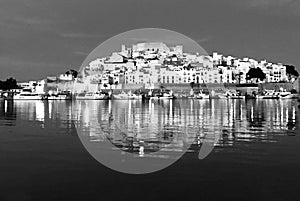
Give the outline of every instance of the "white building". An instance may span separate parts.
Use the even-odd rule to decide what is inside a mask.
[[[59,80],[64,81],[72,81],[73,79],[73,75],[71,74],[63,74],[59,75]]]
[[[39,81],[38,81],[35,88],[35,92],[39,94],[45,94],[46,90],[46,81],[45,80],[41,80]]]
[[[253,59],[249,58],[238,59],[231,56],[224,56],[215,52],[210,56],[186,53],[183,53],[183,46],[167,47],[165,43],[155,42],[153,43],[139,43],[132,46],[132,48],[127,48],[123,44],[120,52],[112,53],[111,57],[97,59],[89,63],[89,65],[83,69],[83,73],[86,78],[86,83],[100,84],[101,86],[109,84],[109,79],[115,83],[128,84],[144,84],[151,85],[157,83],[167,83],[171,84],[188,83],[247,83],[247,74],[251,68],[261,68],[266,75],[266,82],[277,82],[287,80],[286,69],[282,64],[275,64],[264,61],[259,62]]]

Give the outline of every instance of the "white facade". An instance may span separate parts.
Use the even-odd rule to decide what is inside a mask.
[[[40,80],[42,81],[38,81],[35,89],[35,92],[39,94],[45,94],[46,90],[46,81],[44,80]]]
[[[59,80],[66,81],[72,81],[73,79],[73,78],[72,74],[62,74],[59,76]]]
[[[286,69],[282,64],[275,64],[264,61],[259,62],[253,59],[249,58],[238,59],[231,56],[224,56],[214,52],[211,56],[202,55],[187,53],[183,53],[183,46],[168,47],[163,43],[138,43],[131,48],[127,48],[123,45],[120,52],[114,53],[108,58],[99,58],[89,64],[84,70],[87,82],[96,83],[101,85],[109,84],[109,78],[118,83],[123,84],[145,84],[149,85],[157,83],[172,83],[176,84],[183,83],[248,83],[247,74],[251,68],[261,68],[266,75],[266,82],[277,82],[287,80]]]

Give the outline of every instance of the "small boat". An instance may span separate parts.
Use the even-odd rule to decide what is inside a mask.
[[[90,92],[86,92],[88,93],[82,92],[84,93],[80,93],[76,96],[76,100],[103,100],[107,99],[106,96],[106,94],[97,92],[96,93]]]
[[[279,99],[280,97],[279,92],[276,92],[272,90],[271,90],[264,92],[264,93],[257,96],[258,99]]]
[[[70,94],[65,94],[60,93],[56,94],[52,94],[47,96],[48,100],[71,100],[72,98]]]
[[[14,94],[13,96],[13,100],[41,100],[45,99],[45,96],[44,95],[31,92],[20,92],[22,93]]]
[[[133,100],[142,99],[143,96],[140,94],[135,94],[130,91],[127,93],[126,94],[123,90],[123,92],[119,94],[116,94],[112,95],[112,98],[116,100]]]
[[[213,89],[210,94],[210,99],[227,99],[228,98],[228,94],[223,92],[215,92]]]
[[[128,95],[128,99],[133,100],[137,100],[142,99],[142,95],[132,94],[130,95]]]
[[[195,98],[198,99],[209,99],[210,98],[209,94],[200,93],[196,95]]]
[[[157,93],[153,95],[150,99],[173,99],[176,97],[174,96],[172,91],[167,92],[166,90],[165,92]]]
[[[228,95],[221,93],[220,94],[216,94],[218,100],[219,99],[227,99],[228,97]]]
[[[280,99],[297,99],[299,97],[298,94],[293,94],[290,92],[281,92],[279,93]]]
[[[112,99],[117,100],[128,100],[129,99],[128,94],[124,93],[120,93],[122,94],[116,94],[112,95]]]
[[[118,94],[114,94],[112,95],[112,99],[117,100],[128,100],[129,98],[128,94],[123,91],[122,93]]]
[[[244,96],[237,92],[230,92],[227,94],[228,98],[233,99],[245,99],[245,96]]]
[[[154,96],[150,98],[150,100],[157,99],[172,99],[175,97],[167,95],[163,95],[161,96]]]
[[[138,99],[142,99],[142,95],[140,94],[135,94],[130,91],[129,91],[128,95],[128,99],[133,100]]]

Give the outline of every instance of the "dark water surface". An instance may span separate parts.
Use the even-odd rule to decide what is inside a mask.
[[[252,200],[299,200],[300,161],[299,113],[297,100],[256,100],[252,101],[232,100],[171,100],[150,102],[130,101],[80,101],[76,102],[55,101],[51,102],[31,101],[0,101],[0,201],[16,200],[20,201],[33,200]],[[109,140],[121,149],[138,154],[142,145],[146,153],[143,158],[172,142],[171,150],[178,150],[191,144],[187,153],[174,164],[161,171],[144,175],[131,175],[115,172],[97,162],[85,149],[77,135],[88,135],[91,141]],[[209,156],[202,160],[198,160],[198,153],[203,139],[211,133],[218,133],[215,148]],[[76,125],[81,125],[82,130],[77,134]],[[127,139],[134,139],[136,143],[132,143]]]

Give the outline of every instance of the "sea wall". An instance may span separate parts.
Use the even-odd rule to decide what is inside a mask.
[[[284,89],[285,90],[290,91],[296,88],[294,87],[293,83],[264,83],[259,85],[259,90],[271,90],[280,91],[280,89]]]
[[[208,84],[196,84],[192,85],[188,83],[180,84],[171,84],[173,83],[165,84],[157,84],[151,87],[158,88],[163,88],[171,90],[177,94],[186,94],[186,95],[190,94],[192,87],[194,92],[215,90],[216,91],[233,90],[237,90],[244,94],[250,94],[253,92],[257,92],[263,90],[272,90],[279,91],[280,89],[284,89],[288,91],[295,89],[299,92],[300,87],[298,79],[294,84],[292,83],[274,83],[252,84],[220,84],[216,83]],[[56,90],[61,91],[88,91],[95,92],[101,89],[102,90],[106,91],[113,90],[115,94],[122,91],[126,92],[130,91],[134,91],[145,88],[145,84],[124,84],[114,85],[104,88],[100,88],[98,84],[91,84],[87,85],[83,83],[75,83],[72,81],[67,82],[51,82],[47,83],[47,91],[51,90],[56,91]]]

